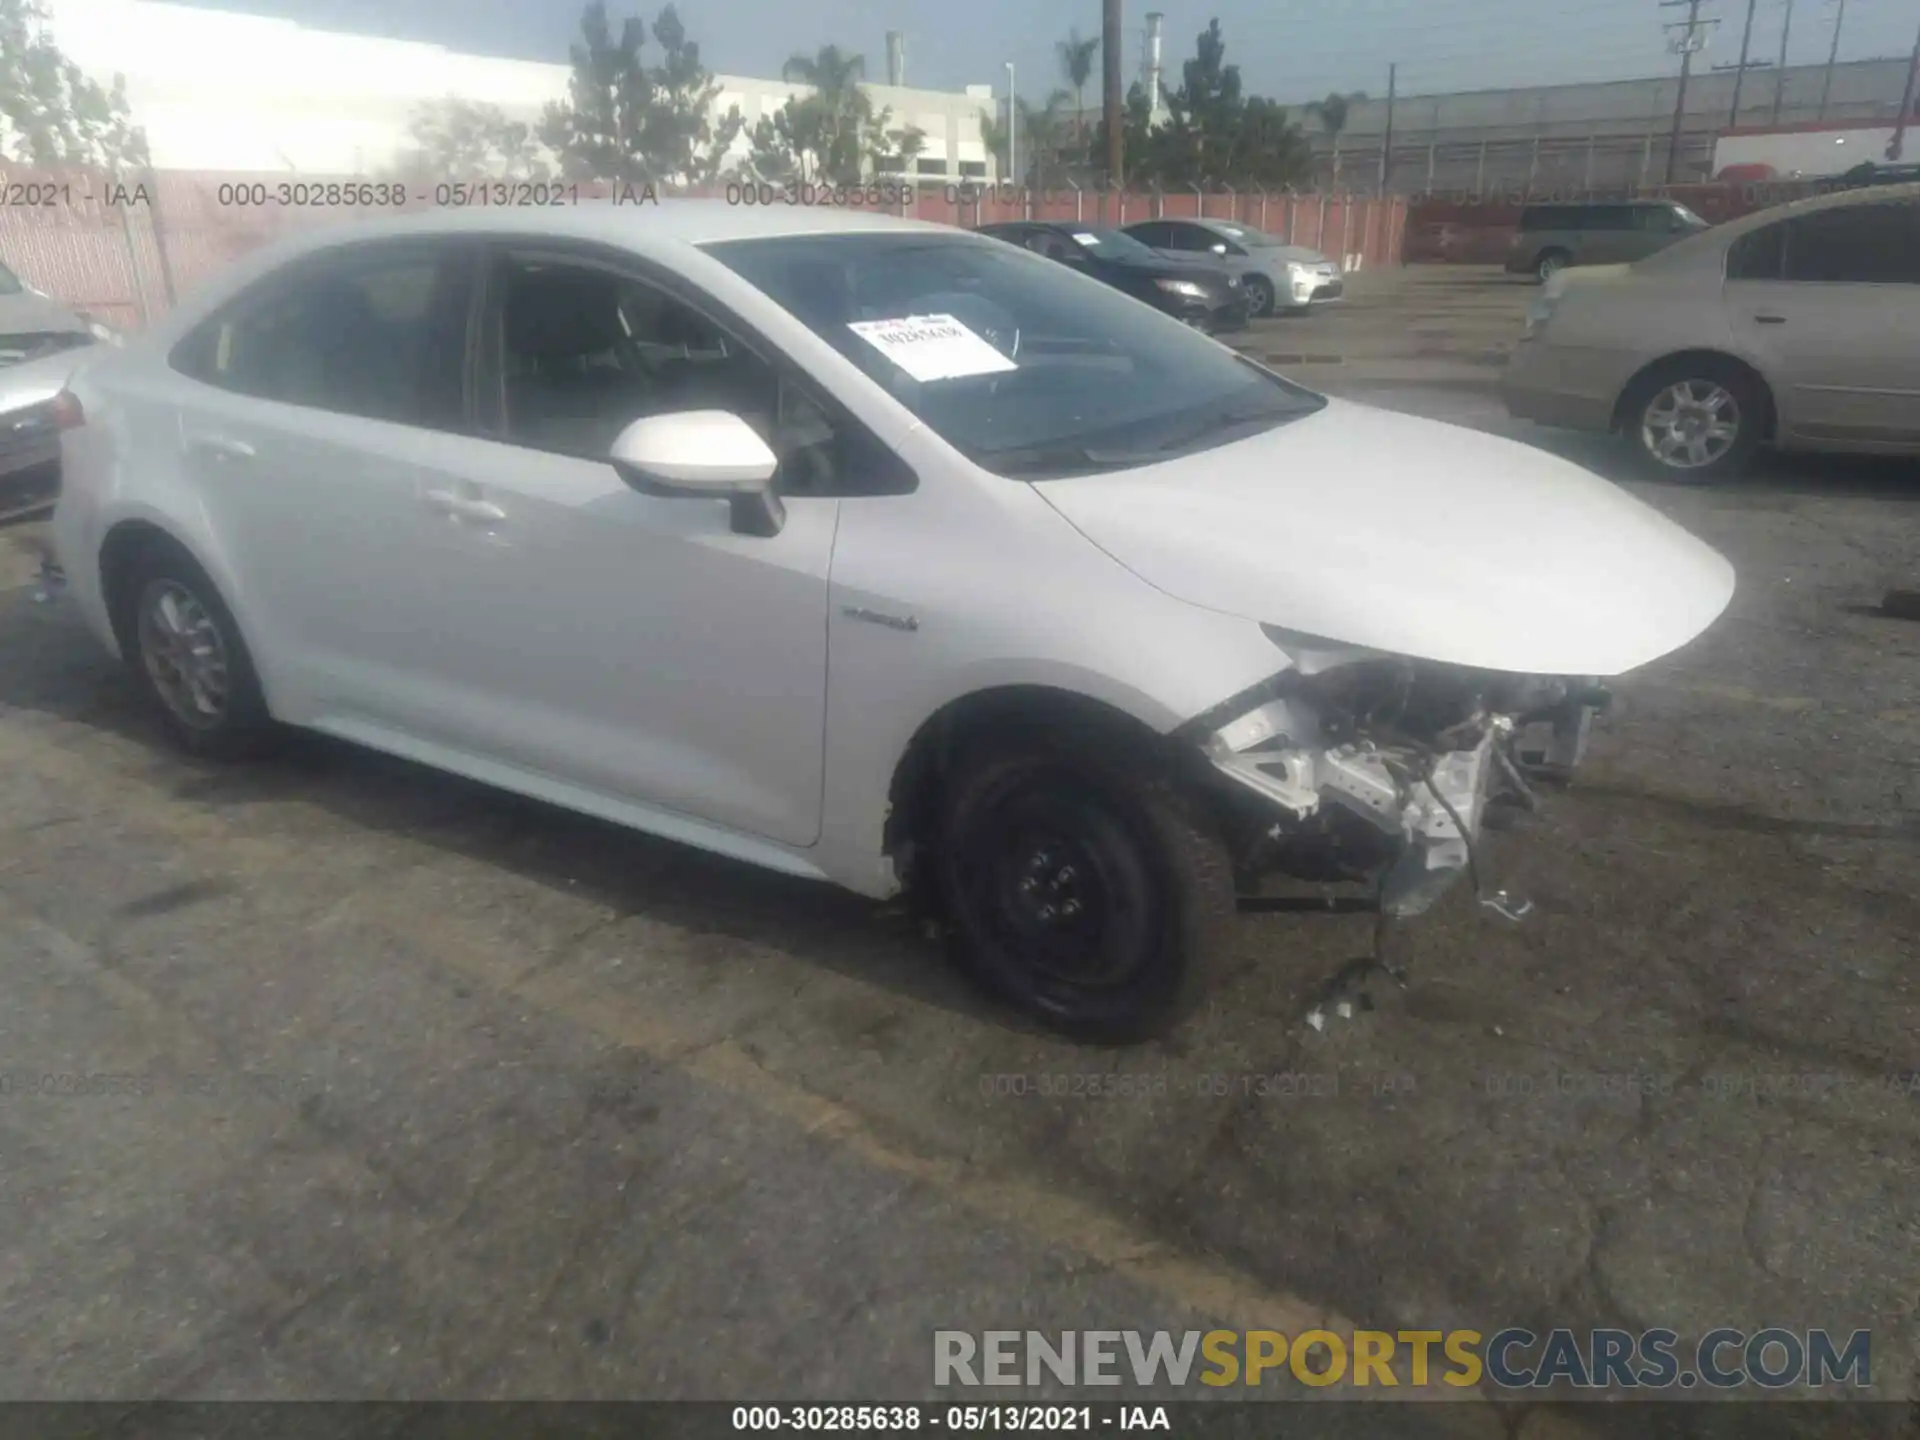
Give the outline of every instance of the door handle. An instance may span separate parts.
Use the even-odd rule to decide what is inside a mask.
[[[500,507],[484,500],[463,496],[448,490],[435,489],[425,492],[424,498],[429,507],[448,516],[476,523],[491,523],[506,519],[506,512]]]
[[[249,442],[222,436],[205,436],[196,438],[190,442],[190,448],[196,452],[218,459],[228,461],[249,460],[255,457],[256,451]]]
[[[1763,313],[1753,316],[1756,323],[1773,325],[1786,324],[1786,317],[1772,314]]]

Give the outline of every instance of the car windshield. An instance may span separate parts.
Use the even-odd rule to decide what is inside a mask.
[[[704,249],[801,320],[950,444],[982,467],[1007,477],[1036,480],[1127,469],[1213,448],[1317,411],[1327,402],[1115,289],[1023,250],[979,238],[915,234],[802,236],[711,243]]]
[[[1070,238],[1082,248],[1099,258],[1132,261],[1153,261],[1158,262],[1159,258],[1153,250],[1135,238],[1118,230],[1102,227],[1076,227],[1066,231]]]
[[[1688,226],[1694,228],[1709,228],[1709,222],[1683,205],[1675,204],[1673,208],[1675,214]]]
[[[1215,222],[1211,228],[1244,247],[1253,248],[1269,248],[1282,246],[1288,243],[1281,238],[1253,228],[1234,224]]]

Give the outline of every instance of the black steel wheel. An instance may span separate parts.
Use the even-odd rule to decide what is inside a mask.
[[[943,888],[962,962],[992,990],[1056,1029],[1087,1040],[1127,1044],[1171,1029],[1204,995],[1206,976],[1230,950],[1235,911],[1233,876],[1224,843],[1174,781],[1105,736],[1090,744],[1053,736],[990,747],[966,758],[949,788],[940,843]]]

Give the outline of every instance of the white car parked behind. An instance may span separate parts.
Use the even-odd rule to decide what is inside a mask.
[[[1230,945],[1237,886],[1266,868],[1371,882],[1389,914],[1416,912],[1462,869],[1515,719],[1577,727],[1584,699],[1567,680],[1627,671],[1688,641],[1721,613],[1735,582],[1726,561],[1652,510],[1580,468],[1491,436],[1321,398],[1114,290],[1023,250],[947,228],[870,216],[677,202],[660,207],[442,213],[313,234],[251,259],[154,330],[83,369],[59,403],[65,473],[54,536],[75,597],[98,637],[124,657],[177,740],[200,754],[244,753],[285,724],[311,728],[783,872],[834,881],[873,898],[923,883],[944,902],[961,955],[992,987],[1072,1034],[1123,1040],[1170,1025]]]

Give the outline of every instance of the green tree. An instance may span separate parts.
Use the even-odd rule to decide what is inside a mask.
[[[549,159],[528,125],[508,118],[498,106],[449,97],[417,106],[409,124],[409,144],[394,165],[394,177],[409,181],[503,179],[542,181],[550,177]]]
[[[1317,120],[1323,133],[1328,137],[1333,153],[1333,176],[1337,183],[1339,172],[1339,137],[1347,127],[1352,104],[1365,102],[1369,97],[1364,90],[1344,93],[1329,93],[1324,99],[1310,102],[1303,107],[1305,113]]]
[[[1126,175],[1110,179],[1112,184],[1153,184],[1163,179],[1165,131],[1153,125],[1153,105],[1144,86],[1136,81],[1129,89],[1121,114],[1121,129]],[[1092,157],[1101,164],[1092,167],[1093,178],[1098,185],[1110,183],[1102,168],[1107,151],[1107,125],[1104,116],[1093,127]]]
[[[1329,138],[1337,138],[1346,128],[1350,114],[1350,108],[1353,103],[1363,103],[1369,98],[1364,90],[1346,93],[1330,93],[1324,99],[1310,102],[1303,107],[1306,114],[1315,118]]]
[[[647,28],[637,16],[626,18],[616,41],[608,21],[604,0],[593,0],[582,13],[582,40],[569,48],[572,67],[567,100],[549,105],[539,129],[540,138],[559,155],[562,171],[569,178],[628,183],[698,183],[718,175],[744,123],[736,106],[715,126],[710,112],[718,87],[700,61],[697,46],[688,41],[674,5],[666,6],[651,29],[665,56],[662,64],[650,66],[643,59]]]
[[[1083,38],[1075,26],[1067,38],[1056,42],[1056,53],[1063,76],[1072,92],[1075,113],[1074,126],[1075,136],[1084,151],[1085,131],[1085,91],[1093,76],[1095,61],[1101,45],[1100,37]]]
[[[1146,177],[1165,184],[1289,185],[1310,171],[1310,153],[1297,125],[1288,118],[1286,109],[1263,97],[1246,97],[1239,67],[1225,61],[1226,46],[1217,18],[1197,37],[1195,57],[1184,62],[1182,84],[1166,97],[1169,120],[1146,138]]]
[[[1005,174],[1010,163],[1009,138],[1016,141],[1022,174],[1015,181],[1041,190],[1061,185],[1074,176],[1079,145],[1074,124],[1070,123],[1065,112],[1074,100],[1070,92],[1062,89],[1053,91],[1044,105],[1037,107],[1022,99],[1016,99],[1017,134],[1010,138],[1004,116],[983,110],[979,113],[982,142]]]
[[[721,87],[701,63],[698,45],[689,40],[673,3],[666,6],[652,25],[652,34],[664,53],[663,62],[654,70],[655,104],[648,130],[649,149],[668,174],[700,185],[716,179],[726,164],[729,151],[745,126],[737,105],[714,123],[711,115]]]
[[[0,158],[40,167],[74,166],[103,169],[116,174],[148,166],[150,157],[145,131],[132,123],[122,75],[115,75],[110,89],[100,86],[62,53],[47,30],[47,11],[35,0],[0,0]]]
[[[775,182],[808,181],[837,185],[859,185],[874,171],[895,169],[922,150],[926,136],[917,127],[893,128],[891,109],[875,110],[870,94],[863,88],[864,57],[829,43],[811,56],[794,56],[782,67],[783,80],[809,87],[808,93],[791,97],[775,115],[762,119],[750,134],[751,153],[739,169],[750,178]]]

